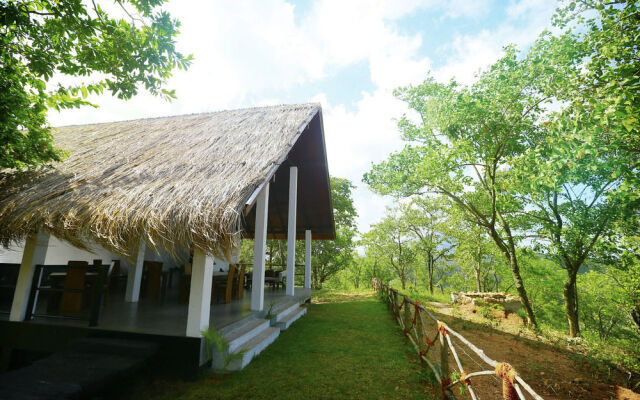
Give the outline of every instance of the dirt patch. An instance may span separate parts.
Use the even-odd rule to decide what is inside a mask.
[[[523,378],[537,393],[547,399],[624,399],[633,400],[640,399],[640,395],[624,388],[627,378],[622,372],[612,367],[597,363],[559,346],[526,338],[517,332],[523,332],[523,321],[518,315],[497,310],[474,310],[472,305],[461,306],[456,310],[445,304],[440,303],[437,307],[431,307],[436,313],[436,317],[446,322],[449,326],[485,352],[488,357],[500,362],[507,362],[513,366]],[[494,374],[471,378],[472,386],[481,399],[501,398],[501,382]],[[492,369],[455,337],[451,336],[461,362],[467,373]],[[435,324],[430,324],[428,329],[430,337],[435,337]],[[454,360],[450,359],[450,371],[457,371]],[[505,330],[517,333],[506,333]]]

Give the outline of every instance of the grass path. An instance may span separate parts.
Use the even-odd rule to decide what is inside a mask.
[[[295,323],[289,330],[282,332],[278,339],[254,360],[243,371],[224,376],[208,374],[197,382],[189,382],[160,380],[136,389],[128,396],[132,399],[294,399],[423,399],[428,396],[420,374],[421,369],[386,306],[369,292],[343,294],[332,292],[315,294],[317,303],[310,304],[307,315]]]

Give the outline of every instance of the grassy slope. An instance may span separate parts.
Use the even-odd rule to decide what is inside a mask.
[[[425,386],[420,379],[420,367],[397,326],[385,306],[368,292],[355,295],[351,293],[342,295],[332,292],[318,294],[315,299],[321,304],[310,304],[307,315],[295,323],[292,328],[281,333],[280,337],[241,372],[225,376],[206,376],[198,381],[189,383],[181,382],[156,381],[151,385],[140,386],[129,395],[131,399],[307,399],[327,398],[390,399],[424,399],[426,395]]]

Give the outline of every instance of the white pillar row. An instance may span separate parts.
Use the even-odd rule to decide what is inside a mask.
[[[125,295],[125,302],[139,302],[139,297],[144,263],[146,248],[146,244],[143,238],[141,239],[139,244],[135,266],[132,266],[128,272],[127,279],[127,283]]]
[[[35,265],[44,264],[48,247],[50,235],[46,232],[39,232],[37,233],[29,234],[26,240],[21,263],[15,289],[10,315],[10,321],[23,321],[26,314],[35,269]]]
[[[256,205],[255,231],[254,238],[254,259],[252,277],[251,310],[256,311],[262,311],[264,307],[264,289],[266,246],[268,212],[269,184],[267,183],[257,198]]]
[[[304,287],[310,290],[311,286],[311,255],[312,235],[311,230],[305,230],[305,264]]]
[[[289,192],[288,213],[288,233],[287,256],[286,283],[286,295],[293,296],[295,291],[295,258],[296,236],[297,196],[298,170],[296,166],[290,166]]]
[[[186,335],[190,337],[201,337],[201,331],[208,329],[209,325],[212,282],[214,257],[206,254],[201,249],[195,248],[192,263],[191,285],[189,299]]]

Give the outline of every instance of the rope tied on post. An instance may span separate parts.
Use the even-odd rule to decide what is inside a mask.
[[[444,322],[440,321],[438,321],[437,326],[438,331],[444,336],[448,335],[447,334],[447,326]]]
[[[519,398],[514,385],[516,381],[516,378],[518,375],[517,371],[509,364],[505,362],[499,362],[495,368],[495,372],[498,377],[502,379],[503,387],[503,398],[506,400],[518,400]]]
[[[466,373],[464,372],[462,372],[458,380],[459,382],[464,384],[465,386],[469,386],[471,383],[470,379],[468,378]]]

